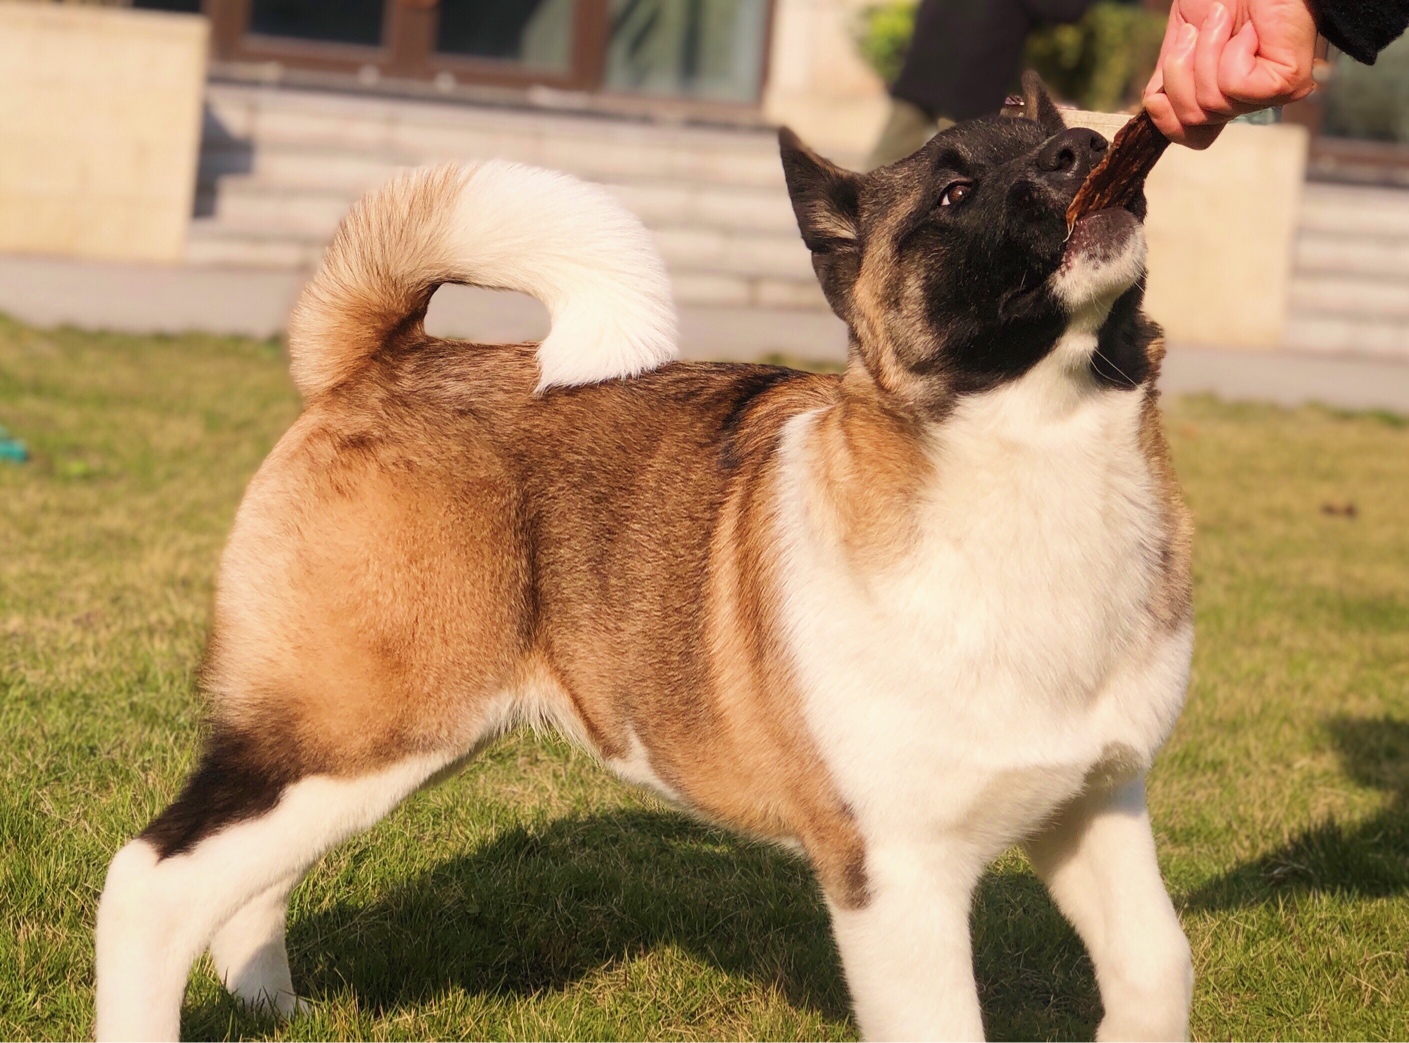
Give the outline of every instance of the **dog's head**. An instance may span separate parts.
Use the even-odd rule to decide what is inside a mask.
[[[1131,372],[1133,347],[1151,336],[1140,311],[1145,263],[1144,195],[1128,210],[1100,210],[1068,228],[1065,213],[1079,186],[1106,151],[1107,141],[1093,130],[1068,129],[1036,75],[1026,76],[1021,116],[996,115],[959,124],[939,134],[914,155],[866,175],[847,171],[814,154],[786,129],[780,132],[783,167],[800,229],[829,303],[850,328],[862,363],[882,388],[921,410],[941,409],[957,395],[985,390],[1020,376],[1063,344],[1084,343],[1087,356],[1073,361],[1100,379],[1136,385],[1145,375]],[[1111,353],[1123,347],[1124,367]]]

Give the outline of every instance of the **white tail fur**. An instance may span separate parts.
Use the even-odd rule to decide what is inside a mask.
[[[524,291],[545,302],[553,327],[538,349],[539,389],[626,377],[655,367],[676,356],[676,320],[667,273],[648,231],[604,189],[559,173],[499,160],[477,164],[428,167],[403,173],[359,201],[341,224],[317,275],[306,287],[291,318],[289,336],[293,379],[305,397],[312,397],[347,379],[396,335],[418,331],[432,292],[445,282]]]

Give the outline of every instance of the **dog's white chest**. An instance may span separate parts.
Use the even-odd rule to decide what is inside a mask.
[[[788,622],[810,724],[848,800],[939,829],[961,828],[978,813],[1000,832],[1023,830],[1076,790],[1090,767],[1126,747],[1145,757],[1161,739],[1173,712],[1106,695],[1149,651],[1145,607],[1154,581],[1160,513],[1157,492],[1137,443],[1138,405],[1134,395],[1100,394],[1057,417],[1025,415],[1021,382],[948,423],[938,454],[936,484],[923,504],[917,545],[901,562],[881,573],[862,577],[840,551],[816,539],[803,490],[791,499]]]

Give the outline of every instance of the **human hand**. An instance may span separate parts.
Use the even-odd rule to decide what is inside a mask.
[[[1316,88],[1311,77],[1318,29],[1307,0],[1174,0],[1158,66],[1145,92],[1144,103],[1155,125],[1173,141],[1195,148],[1206,148],[1217,137],[1225,123],[1239,115],[1303,99]]]

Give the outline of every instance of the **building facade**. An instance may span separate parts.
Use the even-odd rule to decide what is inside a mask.
[[[565,106],[582,105],[726,122],[760,120],[792,123],[825,145],[850,150],[873,134],[884,113],[884,85],[858,57],[851,38],[863,0],[339,0],[134,0],[133,6],[205,14],[211,23],[212,57],[215,74],[282,82],[320,80],[329,85],[413,89],[453,96],[518,91]]]

